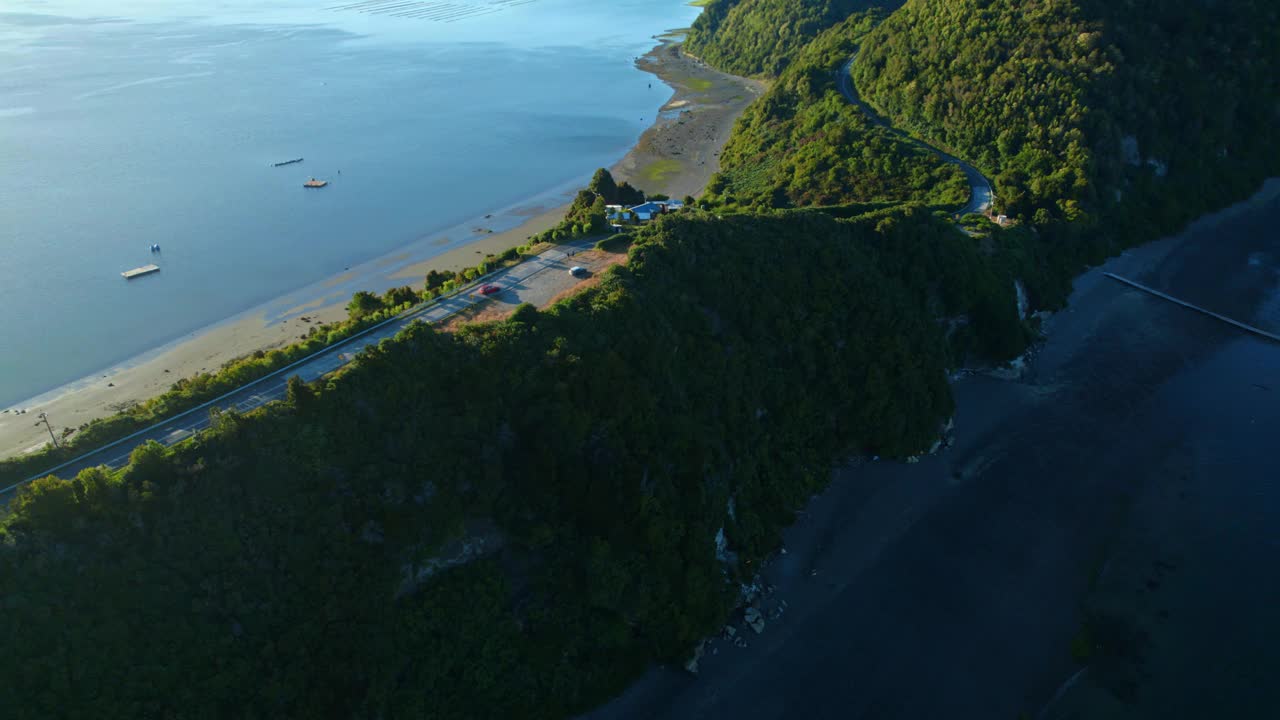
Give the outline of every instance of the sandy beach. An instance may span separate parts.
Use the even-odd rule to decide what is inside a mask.
[[[517,246],[559,222],[577,187],[560,187],[516,206],[500,209],[419,241],[411,246],[346,270],[342,273],[214,325],[189,334],[155,350],[0,411],[0,457],[10,457],[38,450],[48,442],[48,431],[35,423],[39,412],[47,413],[56,433],[120,411],[164,392],[178,379],[214,370],[245,355],[286,345],[304,335],[313,325],[345,319],[345,303],[357,289],[381,291],[400,285],[421,286],[428,270],[460,270],[478,264],[486,256]],[[739,113],[763,90],[760,83],[720,73],[681,53],[675,43],[665,40],[636,64],[673,88],[674,96],[655,111],[655,124],[641,136],[634,148],[611,169],[619,181],[625,180],[650,193],[664,193],[674,197],[698,193],[718,166],[718,155]]]
[[[765,91],[764,83],[723,73],[682,52],[682,45],[673,39],[664,42],[638,61],[638,67],[652,73],[675,90],[675,95],[661,108],[658,122],[641,136],[637,144],[612,170],[617,180],[625,180],[648,193],[663,193],[677,199],[687,195],[699,195],[719,165],[719,152],[727,141],[736,120],[746,106]]]

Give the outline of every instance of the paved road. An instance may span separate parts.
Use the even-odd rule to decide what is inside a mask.
[[[490,298],[519,297],[524,293],[535,292],[538,285],[560,280],[557,274],[567,272],[566,254],[592,247],[595,237],[558,246],[520,264],[493,274],[465,291],[433,303],[421,305],[342,342],[324,349],[287,367],[204,404],[10,486],[0,489],[0,497],[31,481],[50,474],[70,478],[82,469],[102,465],[116,468],[126,463],[131,452],[139,445],[154,440],[168,446],[188,438],[209,427],[211,406],[245,412],[285,397],[288,378],[296,375],[307,381],[313,381],[346,365],[363,349],[395,335],[410,324],[416,322],[437,322]],[[502,286],[504,292],[487,297],[479,295],[477,288],[485,283]]]
[[[837,74],[837,86],[842,95],[851,103],[860,108],[873,123],[894,133],[903,139],[923,147],[937,155],[946,162],[959,166],[968,180],[971,190],[970,199],[956,212],[961,215],[972,213],[983,213],[992,206],[993,192],[991,182],[971,165],[929,144],[911,136],[891,125],[862,100],[857,93],[851,78],[850,69],[857,56],[856,52],[852,57],[841,66]]]

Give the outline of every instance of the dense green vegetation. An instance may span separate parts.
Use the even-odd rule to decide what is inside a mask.
[[[686,45],[690,52],[725,71],[748,76],[778,76],[802,49],[821,32],[854,14],[869,11],[885,14],[902,5],[902,0],[744,0],[714,0],[708,3],[688,33]]]
[[[948,207],[960,205],[967,199],[969,190],[961,170],[924,149],[874,125],[861,111],[847,102],[837,90],[834,70],[855,51],[857,38],[873,27],[874,15],[856,14],[810,44],[759,101],[746,108],[721,156],[721,170],[709,184],[703,200],[724,207],[757,208],[844,204],[853,202],[916,201]]]
[[[825,485],[831,461],[858,453],[905,456],[928,446],[952,408],[945,369],[1009,358],[1024,350],[1034,331],[1015,311],[1014,281],[1021,280],[1035,308],[1060,308],[1080,267],[1251,190],[1260,176],[1277,171],[1277,10],[1264,1],[911,0],[886,19],[868,3],[713,0],[689,40],[703,57],[731,70],[777,76],[768,94],[743,115],[702,203],[713,212],[683,212],[604,243],[631,244],[629,262],[604,274],[598,285],[546,311],[523,305],[507,320],[440,333],[420,324],[372,349],[319,387],[291,382],[288,401],[249,414],[219,413],[211,432],[171,449],[144,445],[122,472],[86,471],[74,480],[43,479],[20,492],[0,526],[0,630],[7,639],[0,703],[11,717],[562,717],[616,692],[649,661],[676,660],[721,623],[752,563],[774,548],[794,509]],[[954,224],[938,209],[957,206],[968,192],[961,173],[871,123],[837,94],[833,72],[861,46],[854,74],[862,93],[897,124],[974,162],[995,177],[1000,205],[1025,222],[1004,230],[974,215]],[[547,240],[581,237],[603,229],[605,204],[639,202],[640,192],[599,172]],[[403,297],[359,295],[351,300],[351,323],[369,322]],[[454,287],[468,276],[434,272],[428,292]],[[721,528],[737,558],[717,558],[714,539]],[[525,248],[491,260],[513,263]]]
[[[716,560],[714,538],[720,527],[744,560],[774,548],[792,510],[825,484],[831,460],[854,452],[904,456],[930,444],[952,407],[945,376],[949,347],[935,316],[971,315],[976,349],[1007,355],[1021,340],[1008,274],[949,223],[920,208],[903,208],[843,221],[815,212],[667,218],[636,233],[629,263],[606,274],[600,285],[543,313],[526,305],[509,320],[444,334],[420,324],[368,351],[321,388],[292,383],[289,401],[246,415],[221,412],[212,431],[172,450],[144,445],[124,472],[86,471],[73,481],[45,479],[21,492],[0,531],[1,632],[7,638],[0,703],[13,718],[87,714],[97,717],[556,717],[602,699],[652,658],[676,659],[721,623],[745,570]],[[482,536],[502,550],[421,583],[416,574]]]
[[[620,205],[627,207],[645,203],[647,194],[624,181],[618,184],[607,169],[600,168],[594,174],[587,187],[577,192],[564,217],[557,225],[531,238],[531,242],[561,242],[609,232],[607,205]],[[664,195],[654,194],[647,199],[667,199]]]
[[[1161,220],[1172,211],[1180,223],[1188,214],[1173,207],[1182,204],[1197,213],[1255,186],[1260,175],[1274,171],[1278,155],[1275,136],[1277,80],[1280,63],[1280,7],[1268,0],[1161,2],[1154,0],[913,0],[865,37],[853,74],[862,95],[899,126],[937,142],[984,169],[995,181],[998,205],[1009,214],[1042,223],[1135,213],[1135,200]]]

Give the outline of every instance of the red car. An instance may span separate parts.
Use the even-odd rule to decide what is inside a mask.
[[[485,296],[497,293],[503,289],[500,286],[492,284],[486,284],[479,289],[479,294]]]

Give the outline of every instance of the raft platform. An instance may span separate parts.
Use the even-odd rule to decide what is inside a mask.
[[[328,183],[328,181],[311,178],[310,180],[304,183],[304,187],[309,188],[321,188],[325,187]]]
[[[120,273],[126,279],[131,279],[160,271],[160,267],[154,264],[149,264]]]

